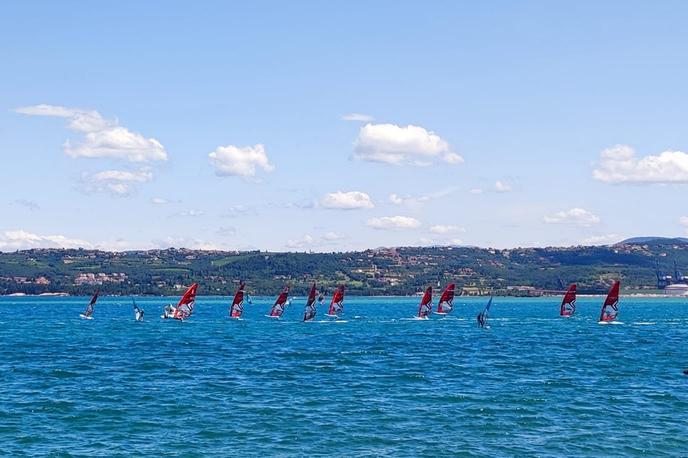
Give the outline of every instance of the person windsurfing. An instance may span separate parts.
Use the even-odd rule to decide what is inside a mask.
[[[231,318],[236,319],[240,319],[243,313],[244,299],[246,299],[250,305],[251,304],[251,300],[245,290],[245,282],[241,279],[239,286],[234,296],[233,301],[230,307],[229,313]]]
[[[161,318],[168,319],[176,319],[182,321],[188,318],[193,314],[195,306],[195,300],[199,283],[193,283],[186,291],[180,300],[176,307],[175,307],[170,304],[164,308],[164,312]]]
[[[455,283],[450,283],[445,289],[442,294],[439,300],[436,314],[445,315],[451,313],[453,309],[453,302],[455,294]]]
[[[492,304],[493,297],[491,296],[488,302],[483,310],[478,314],[477,319],[478,324],[481,328],[485,328],[487,324],[487,320],[491,304]]]
[[[288,295],[289,291],[289,287],[285,286],[284,290],[280,293],[272,307],[268,316],[272,318],[279,319],[281,318],[285,310],[287,305],[291,304],[291,299]]]
[[[620,281],[615,281],[610,289],[601,309],[599,322],[604,323],[615,321],[618,315],[619,311],[619,299]]]
[[[313,320],[315,317],[317,312],[315,303],[317,291],[316,290],[316,283],[313,284],[308,296],[304,311],[303,321],[305,322]],[[321,304],[325,300],[321,293],[318,299]]]
[[[562,300],[560,307],[560,316],[565,317],[572,317],[576,310],[575,301],[576,303],[576,284],[571,284],[568,289]]]
[[[421,301],[419,305],[417,318],[423,319],[427,319],[432,312],[432,287],[428,286],[425,291],[422,297]]]
[[[327,316],[337,318],[343,311],[344,303],[343,305],[344,297],[344,293],[345,289],[344,285],[340,285],[337,289],[333,295],[330,306],[328,311]]]
[[[132,298],[132,302],[136,321],[143,321],[144,314],[144,310],[137,306],[135,299]]]
[[[94,307],[98,299],[99,295],[99,291],[98,289],[92,297],[86,309],[83,314],[79,315],[84,318],[91,319],[94,312]]]

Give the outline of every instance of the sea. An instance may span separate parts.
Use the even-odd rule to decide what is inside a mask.
[[[494,298],[486,330],[478,327],[475,319],[487,299],[458,297],[451,316],[415,321],[418,297],[347,297],[341,320],[326,319],[322,305],[315,322],[301,322],[305,298],[295,298],[280,321],[264,317],[275,298],[253,298],[241,321],[228,319],[228,297],[198,297],[194,316],[184,322],[160,319],[162,308],[176,298],[136,298],[145,313],[144,322],[135,322],[130,298],[102,297],[96,306],[93,320],[80,319],[89,297],[1,297],[0,302],[0,455],[26,456],[478,456],[502,457],[520,456],[688,456],[688,376],[682,374],[688,366],[688,298],[622,298],[617,324],[597,324],[602,297],[580,297],[574,318],[559,318],[559,298]]]

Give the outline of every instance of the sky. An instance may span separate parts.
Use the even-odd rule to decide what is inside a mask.
[[[179,247],[222,250],[341,251],[391,246],[464,245],[499,248],[612,243],[633,236],[688,236],[688,83],[688,3],[679,1],[475,2],[346,1],[332,2],[47,2],[7,2],[0,7],[0,210],[0,251],[39,247],[76,247],[122,250]]]

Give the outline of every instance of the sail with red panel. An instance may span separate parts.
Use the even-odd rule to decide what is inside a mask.
[[[332,317],[339,317],[337,316],[343,312],[344,303],[343,305],[344,297],[344,285],[340,285],[337,289],[333,295],[328,311],[327,316]]]
[[[421,301],[419,305],[417,318],[423,319],[427,319],[432,312],[432,287],[428,286],[423,295]]]
[[[316,283],[314,283],[310,291],[304,311],[304,315],[303,320],[304,322],[313,320],[315,317],[317,312],[315,303],[316,301],[316,296],[317,292],[316,287]]]
[[[289,287],[285,287],[281,294],[277,298],[270,311],[268,317],[277,319],[281,318],[289,301],[289,297],[288,295],[289,291]]]
[[[187,290],[180,300],[178,304],[173,313],[172,318],[180,320],[184,320],[188,318],[193,314],[195,306],[195,301],[198,287],[198,283],[193,283]]]
[[[437,314],[441,315],[445,315],[449,313],[453,310],[453,302],[455,295],[455,283],[450,283],[445,289],[442,294],[438,303]]]
[[[601,309],[600,317],[599,321],[603,323],[615,321],[618,315],[619,309],[619,297],[620,281],[615,281],[610,290]]]
[[[560,307],[560,316],[565,317],[571,317],[575,313],[576,309],[575,305],[577,288],[576,284],[569,285],[569,287],[562,300]]]
[[[93,317],[94,307],[98,299],[99,295],[99,291],[97,290],[92,297],[86,309],[83,314],[80,314],[81,317],[87,319],[93,319]]]
[[[243,313],[244,300],[247,299],[250,304],[250,301],[245,291],[245,282],[241,280],[238,288],[233,299],[230,309],[230,317],[236,319],[240,319]]]

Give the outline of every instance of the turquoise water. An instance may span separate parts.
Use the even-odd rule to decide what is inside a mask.
[[[681,373],[688,365],[688,301],[677,299],[622,299],[619,325],[597,325],[600,298],[579,298],[577,315],[570,319],[558,319],[558,298],[521,299],[495,298],[487,330],[476,328],[475,316],[486,301],[481,298],[457,298],[455,316],[421,321],[406,319],[414,315],[418,298],[347,298],[344,322],[300,323],[304,299],[295,301],[280,322],[265,317],[273,298],[255,298],[241,322],[227,319],[227,298],[198,298],[195,316],[185,323],[158,319],[166,300],[158,297],[137,300],[146,311],[146,322],[135,323],[130,305],[118,298],[101,298],[92,321],[77,318],[89,298],[0,298],[0,341],[4,347],[0,361],[0,446],[3,454],[105,455],[250,456],[278,455],[469,456],[575,456],[684,455],[688,452],[688,378]]]

